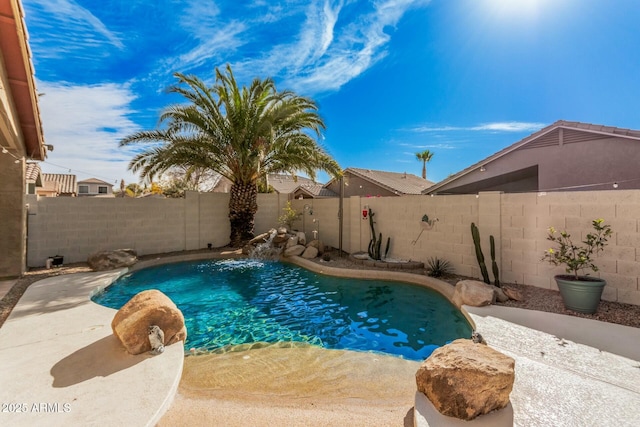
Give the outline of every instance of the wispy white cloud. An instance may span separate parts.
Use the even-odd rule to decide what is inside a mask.
[[[52,144],[54,148],[43,165],[43,171],[54,173],[61,173],[65,171],[51,170],[47,163],[69,167],[80,179],[94,177],[105,180],[117,180],[124,178],[128,181],[134,180],[133,173],[126,177],[122,175],[133,155],[132,150],[118,147],[120,139],[140,129],[129,117],[135,112],[129,107],[135,97],[127,86],[110,83],[90,86],[82,86],[54,83],[38,82],[39,92],[44,93],[39,100],[45,139],[47,144]]]
[[[107,28],[104,23],[88,10],[72,0],[31,0],[24,6],[28,9],[32,8],[41,12],[31,14],[32,18],[30,25],[36,25],[52,29],[46,32],[54,38],[31,40],[30,42],[37,51],[39,58],[55,58],[64,59],[66,55],[73,53],[78,56],[103,56],[108,48],[124,49],[125,45],[120,36]]]
[[[410,129],[411,131],[418,132],[440,132],[463,131],[506,132],[536,132],[547,125],[543,123],[533,122],[493,122],[468,127],[446,126],[421,126]]]
[[[302,93],[311,94],[337,90],[346,83],[357,77],[387,55],[386,47],[390,39],[388,28],[395,26],[409,9],[428,4],[426,0],[391,0],[374,2],[372,8],[367,12],[352,17],[353,2],[324,0],[317,2],[301,2],[297,4],[288,4],[288,16],[295,14],[305,17],[296,34],[292,34],[292,42],[272,44],[261,56],[233,61],[233,68],[237,75],[246,77],[255,76],[258,69],[260,76],[278,76],[284,86]],[[247,22],[249,34],[256,22]]]
[[[398,143],[399,146],[420,150],[419,149],[425,150],[423,149],[444,149],[442,150],[455,149],[460,148],[448,142],[447,143],[429,144],[418,144]],[[410,154],[415,154],[414,152]]]
[[[391,38],[384,28],[395,26],[406,12],[411,8],[427,4],[424,0],[389,0],[374,2],[373,10],[353,21],[335,33],[328,44],[323,46],[324,54],[313,61],[306,63],[304,67],[289,78],[294,89],[309,93],[337,90],[343,85],[355,78],[386,56],[387,52],[385,47]],[[319,43],[326,43],[327,39],[319,39]],[[324,11],[328,10],[326,1]],[[333,21],[337,20],[337,14]]]

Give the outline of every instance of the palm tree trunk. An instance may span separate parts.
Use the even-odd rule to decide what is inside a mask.
[[[422,177],[422,178],[426,180],[426,160],[423,160]]]
[[[230,239],[230,245],[233,247],[241,247],[247,242],[254,237],[254,217],[257,210],[257,187],[255,183],[247,184],[233,183],[230,190],[229,211],[230,226],[231,230]]]

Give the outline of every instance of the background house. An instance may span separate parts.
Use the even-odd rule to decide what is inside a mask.
[[[302,184],[295,188],[292,193],[292,199],[303,199],[339,197],[339,194],[332,191],[321,184],[310,184]]]
[[[273,189],[276,194],[283,194],[292,195],[299,187],[303,186],[306,188],[313,188],[318,186],[322,187],[322,184],[319,184],[308,178],[300,176],[293,177],[292,175],[286,174],[268,174],[268,183]],[[231,181],[224,177],[220,177],[213,189],[212,192],[222,192],[229,193],[232,185]],[[316,191],[319,193],[322,191],[318,190]],[[309,190],[313,192],[317,190]],[[306,194],[311,194],[307,192]]]
[[[37,188],[42,188],[43,186],[42,173],[40,167],[37,163],[27,163],[25,171],[25,186],[26,194],[35,195]]]
[[[33,67],[27,42],[27,33],[23,18],[23,11],[19,0],[5,0],[0,2],[0,219],[0,277],[20,276],[24,273],[26,266],[26,221],[27,215],[25,186],[27,182],[25,159],[45,160],[46,152],[38,106]]]
[[[375,170],[354,168],[347,168],[343,173],[345,183],[344,192],[344,197],[357,196],[361,196],[368,197],[414,195],[420,194],[425,190],[435,184],[432,181],[426,180],[413,174],[382,171]],[[340,179],[334,179],[324,186],[336,194],[340,193]]]
[[[76,197],[77,193],[76,176],[71,174],[53,174],[43,173],[43,184],[42,188],[37,188],[36,191],[39,197]]]
[[[113,184],[108,183],[104,181],[95,178],[91,178],[77,182],[77,195],[81,197],[87,196],[100,197],[114,197],[113,190]]]
[[[545,128],[486,158],[438,183],[423,193],[430,194],[472,194],[484,191],[501,191],[509,193],[539,191],[564,191],[631,189],[640,189],[640,170],[637,163],[640,158],[640,131],[578,122],[569,122],[560,120]]]

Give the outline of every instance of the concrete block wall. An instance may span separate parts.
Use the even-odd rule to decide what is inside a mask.
[[[389,257],[426,262],[433,256],[449,261],[457,274],[480,277],[469,225],[474,222],[479,228],[485,261],[492,281],[489,236],[493,235],[496,242],[496,257],[502,281],[555,289],[554,275],[565,273],[562,268],[553,267],[540,260],[551,244],[546,239],[548,227],[553,226],[559,230],[566,230],[581,242],[591,230],[591,220],[602,217],[612,226],[614,234],[604,252],[598,256],[599,276],[607,280],[603,299],[640,305],[640,191],[636,190],[510,194],[490,192],[471,195],[380,197],[351,197],[344,200],[343,250],[347,252],[366,251],[371,237],[369,221],[362,219],[362,210],[370,207],[375,214],[376,232],[383,235],[382,251],[386,246],[387,237],[391,237]],[[64,254],[66,263],[84,261],[90,253],[99,250],[132,247],[142,255],[147,254],[203,248],[210,242],[215,247],[225,246],[229,242],[228,193],[188,193],[185,199],[158,199],[28,198],[29,207],[28,266],[43,266],[48,256]],[[302,214],[292,227],[305,231],[309,240],[316,229],[325,244],[337,248],[339,244],[339,199],[292,200],[292,207]],[[275,227],[287,200],[287,196],[275,194],[259,194],[254,232],[260,233]],[[437,221],[431,230],[423,230],[420,223],[424,214]]]
[[[427,262],[429,258],[436,257],[448,260],[459,274],[476,276],[477,268],[470,232],[470,223],[478,218],[478,200],[473,196],[405,196],[401,197],[351,198],[350,221],[350,229],[345,234],[351,238],[350,247],[353,251],[367,251],[371,236],[370,220],[363,218],[362,211],[370,208],[374,214],[374,225],[377,236],[382,233],[382,252],[386,249],[387,238],[391,237],[388,257],[399,259]],[[433,220],[437,220],[431,230],[423,230],[421,218],[426,214]]]
[[[65,256],[65,263],[86,261],[89,254],[97,251],[124,248],[134,248],[140,255],[183,250],[186,248],[185,217],[185,199],[175,199],[87,198],[42,198],[36,202],[29,204],[29,215],[28,266],[43,266],[48,257],[59,254]]]
[[[607,280],[602,299],[640,305],[640,227],[638,222],[640,218],[640,191],[634,190],[615,191],[509,194],[503,194],[501,208],[503,225],[502,230],[502,273],[504,281],[522,283],[552,289],[558,289],[552,277],[556,274],[565,274],[565,269],[540,261],[545,251],[554,245],[546,239],[548,228],[552,226],[559,231],[567,231],[576,242],[582,242],[592,230],[592,220],[600,218],[612,226],[613,234],[604,250],[595,260],[600,271],[591,274]]]
[[[225,193],[206,193],[188,192],[184,199],[133,198],[43,198],[29,197],[27,263],[29,267],[44,266],[47,258],[54,255],[63,255],[65,263],[84,262],[90,254],[98,251],[125,248],[135,249],[140,255],[206,248],[209,242],[214,247],[222,247],[229,243],[230,228],[228,218],[229,195]],[[257,230],[268,229],[276,225],[281,196],[275,195],[259,195],[261,207],[256,217]]]

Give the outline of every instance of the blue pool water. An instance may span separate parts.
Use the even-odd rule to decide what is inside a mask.
[[[273,261],[240,259],[242,260],[212,260],[167,264],[137,271],[124,276],[92,299],[99,304],[118,309],[137,293],[149,289],[158,289],[172,299],[184,314],[188,337],[185,347],[212,350],[245,343],[295,341],[328,348],[383,352],[413,360],[421,360],[429,356],[434,349],[454,339],[471,336],[471,327],[460,311],[438,293],[424,287],[398,282],[338,278],[320,275],[298,267]]]

